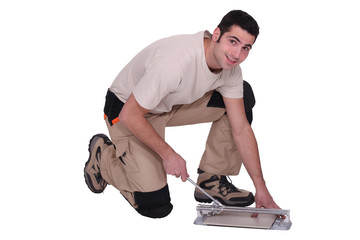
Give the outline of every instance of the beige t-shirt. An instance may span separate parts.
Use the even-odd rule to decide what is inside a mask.
[[[210,71],[206,63],[203,40],[206,36],[208,39],[212,35],[207,31],[202,31],[195,34],[179,35],[159,40],[153,43],[144,49],[133,58],[116,77],[110,88],[110,89],[122,102],[126,101],[132,92],[136,100],[142,107],[149,110],[153,113],[158,113],[169,112],[174,105],[191,103],[202,97],[206,92],[216,89],[225,97],[232,98],[243,98],[243,81],[241,69],[237,66],[231,70],[223,70],[220,74],[215,74]]]

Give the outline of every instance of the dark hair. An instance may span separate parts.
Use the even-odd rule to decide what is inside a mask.
[[[247,13],[243,11],[239,10],[233,10],[226,14],[221,21],[218,26],[221,32],[218,41],[218,43],[221,37],[224,33],[229,31],[231,26],[236,25],[240,27],[252,35],[255,36],[255,41],[259,33],[259,27],[255,19]]]

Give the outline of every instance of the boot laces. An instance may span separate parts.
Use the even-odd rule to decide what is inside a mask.
[[[232,180],[227,176],[221,175],[219,183],[220,184],[220,188],[225,188],[227,192],[227,193],[236,192],[238,191],[236,187],[232,184]],[[230,182],[228,180],[229,178]]]

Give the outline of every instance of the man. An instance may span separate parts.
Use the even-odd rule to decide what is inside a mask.
[[[225,15],[213,34],[203,31],[195,34],[174,36],[160,40],[148,46],[133,58],[118,75],[108,91],[104,110],[106,123],[110,134],[111,140],[104,134],[97,134],[90,141],[89,149],[90,155],[84,170],[85,179],[90,190],[96,193],[102,192],[108,184],[113,185],[141,215],[154,218],[165,217],[173,210],[166,178],[167,174],[179,177],[185,182],[188,176],[185,160],[164,140],[166,126],[176,126],[206,122],[213,122],[207,141],[206,148],[198,170],[199,175],[197,183],[206,191],[225,205],[234,206],[249,206],[255,201],[256,207],[279,208],[273,200],[265,184],[262,173],[256,140],[250,125],[252,118],[251,109],[255,103],[250,85],[243,81],[239,64],[246,59],[259,33],[259,28],[255,20],[248,14],[240,10],[234,10]],[[237,175],[243,162],[256,188],[255,198],[251,192],[237,188],[227,180],[227,175]],[[212,202],[202,192],[195,190],[195,199],[200,202]]]

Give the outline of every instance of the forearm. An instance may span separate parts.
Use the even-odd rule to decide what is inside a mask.
[[[256,200],[256,207],[275,208],[279,208],[272,198],[266,186],[261,167],[259,152],[255,136],[251,127],[246,118],[245,113],[243,99],[235,99],[223,98],[227,109],[227,113],[231,124],[233,137],[237,148],[244,165],[250,176],[253,182],[256,189],[255,202]]]
[[[257,142],[254,133],[249,125],[243,127],[238,133],[233,133],[236,146],[238,150],[244,165],[252,180],[256,189],[259,190],[266,188],[265,186],[265,182],[262,171]]]
[[[126,120],[122,119],[122,122],[132,133],[137,138],[160,156],[163,160],[168,158],[170,154],[174,154],[173,150],[155,130],[151,125],[146,119],[145,117],[141,116],[138,117],[129,115]]]

